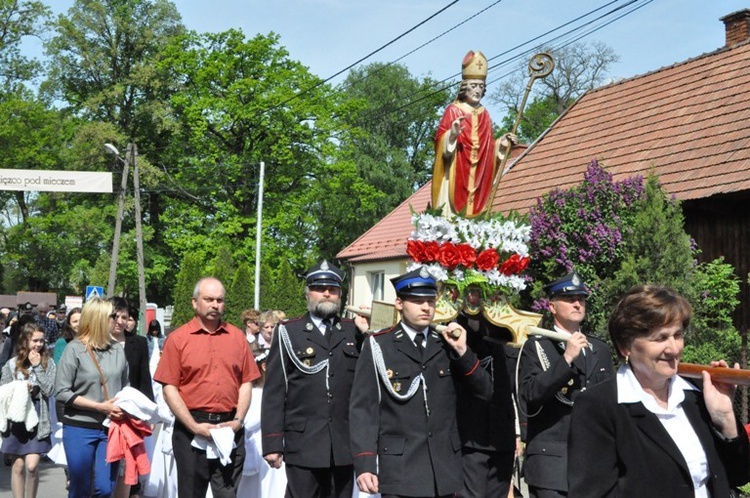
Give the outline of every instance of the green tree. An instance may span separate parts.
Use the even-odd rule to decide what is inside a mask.
[[[374,63],[351,71],[340,88],[344,101],[340,112],[345,134],[335,159],[325,167],[328,172],[320,176],[316,195],[311,205],[318,220],[318,245],[320,256],[329,259],[391,211],[431,178],[434,155],[434,134],[443,109],[451,99],[450,89],[434,91],[439,85],[431,78],[415,78],[400,64]]]
[[[173,251],[162,239],[161,211],[164,207],[164,195],[173,185],[164,186],[163,168],[171,159],[163,153],[171,139],[171,123],[168,118],[168,96],[175,85],[156,73],[156,58],[170,40],[184,31],[179,15],[173,3],[166,0],[76,0],[66,14],[59,16],[53,24],[53,36],[45,45],[50,62],[46,81],[41,86],[43,94],[74,114],[79,122],[69,146],[65,163],[67,169],[112,170],[116,186],[120,184],[122,164],[110,156],[104,157],[103,143],[111,142],[124,152],[127,142],[137,143],[140,153],[137,161],[139,165],[144,228],[150,227],[150,239],[145,252],[147,263],[158,266],[157,272],[147,272],[147,294],[150,301],[165,302],[174,287],[174,276],[163,268],[178,266],[180,251]],[[124,217],[123,232],[133,230],[133,216]],[[123,253],[122,265],[130,264],[129,255]],[[123,278],[123,283],[130,275],[129,271]]]
[[[265,162],[263,259],[274,262],[287,253],[300,262],[314,252],[316,222],[309,208],[320,167],[337,146],[333,143],[336,97],[328,94],[329,90],[301,64],[289,59],[287,51],[278,45],[278,37],[274,34],[247,39],[239,29],[216,34],[187,34],[166,48],[158,67],[165,80],[180,80],[170,100],[170,113],[177,133],[167,152],[173,159],[169,174],[180,186],[173,203],[164,210],[165,238],[172,247],[207,248],[216,244],[231,244],[236,257],[254,261],[259,169],[261,161]],[[295,96],[303,90],[304,97]]]
[[[274,308],[285,312],[288,317],[294,317],[303,315],[307,311],[304,296],[304,281],[294,274],[293,270],[288,260],[283,259],[277,269],[277,277],[275,285],[275,294],[276,302]]]
[[[39,62],[28,58],[21,54],[21,47],[24,40],[30,37],[38,37],[42,35],[50,15],[50,9],[43,2],[35,1],[0,0],[0,101],[3,100],[3,94],[7,92],[13,93],[18,91],[28,82],[38,75],[41,68]]]
[[[669,286],[690,298],[693,285],[694,265],[694,252],[691,238],[684,230],[684,218],[680,204],[676,199],[671,198],[661,187],[658,177],[652,174],[646,179],[644,195],[635,206],[635,212],[622,237],[622,257],[619,268],[604,288],[606,293],[616,299],[633,286],[646,283],[655,283]],[[610,300],[608,308],[616,303]]]
[[[230,248],[226,246],[220,246],[216,251],[215,256],[212,260],[209,266],[209,274],[218,279],[228,287],[231,283],[236,270],[232,253]]]
[[[686,337],[686,345],[683,355],[683,361],[708,365],[712,360],[725,359],[730,365],[741,360],[742,340],[733,323],[732,314],[739,304],[740,282],[732,266],[724,262],[722,257],[710,262],[702,263],[696,268],[693,278],[692,300],[695,313],[690,329]]]
[[[174,306],[171,322],[172,329],[190,321],[194,316],[194,311],[192,307],[192,298],[194,287],[198,280],[204,276],[205,267],[203,255],[196,253],[187,253],[182,261],[179,272],[177,274],[176,284],[174,288],[173,300]]]
[[[274,277],[274,273],[270,266],[267,262],[261,262],[259,282],[260,288],[260,311],[276,309],[277,302],[276,289],[276,280]]]
[[[254,295],[253,276],[247,262],[241,262],[238,267],[231,282],[231,286],[227,294],[232,296],[231,302],[232,306],[226,309],[225,314],[229,322],[241,327],[243,326],[241,322],[241,313],[245,310],[254,308]]]
[[[160,81],[155,77],[153,65],[158,54],[169,41],[183,32],[180,16],[173,3],[166,0],[76,0],[66,15],[60,15],[54,25],[55,33],[46,46],[50,61],[50,74],[45,89],[61,99],[82,115],[94,121],[113,123],[127,136],[144,144],[148,143],[147,134],[154,131],[154,106],[160,103],[152,97],[159,94]]]

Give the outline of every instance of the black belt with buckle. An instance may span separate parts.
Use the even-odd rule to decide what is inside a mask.
[[[214,413],[197,410],[190,410],[190,413],[196,422],[201,423],[207,422],[212,423],[220,423],[228,421],[233,419],[236,413],[236,410],[225,412]]]

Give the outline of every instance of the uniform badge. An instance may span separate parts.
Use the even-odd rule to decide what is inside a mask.
[[[572,277],[571,282],[574,286],[578,287],[581,285],[581,281],[578,275],[574,273]]]
[[[393,382],[392,386],[395,392],[400,392],[401,388],[401,382],[397,381],[395,382]]]
[[[429,272],[426,266],[422,266],[420,269],[420,277],[423,278],[429,278],[430,276]]]
[[[305,359],[304,362],[305,365],[309,367],[310,365],[311,367],[311,363],[310,359]]]
[[[570,386],[573,386],[574,384],[574,379],[570,379],[568,382],[569,387]]]
[[[568,389],[567,387],[563,387],[561,390],[561,392],[564,396],[565,394],[566,396]]]
[[[387,376],[389,379],[393,377],[394,373],[393,370],[389,369],[386,372]]]
[[[306,350],[306,354],[312,354],[314,353],[314,349],[312,347],[308,347]]]
[[[312,331],[313,329],[313,325],[311,323],[307,323],[305,327],[306,330],[308,331]]]
[[[330,269],[329,265],[326,260],[324,260],[319,268],[326,271]]]
[[[354,346],[354,343],[352,342],[347,342],[346,345],[349,346]]]
[[[442,376],[446,374],[445,373],[443,369],[440,369],[439,374],[440,375]]]
[[[341,326],[340,322],[338,323],[336,323],[336,328],[337,330],[341,330],[342,327]]]

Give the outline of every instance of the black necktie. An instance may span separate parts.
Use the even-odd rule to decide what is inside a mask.
[[[420,332],[417,332],[415,336],[415,343],[420,353],[424,353],[424,337],[425,339],[424,333]]]
[[[323,332],[326,339],[329,344],[331,343],[331,338],[332,332],[331,321],[330,319],[326,319],[322,321]]]

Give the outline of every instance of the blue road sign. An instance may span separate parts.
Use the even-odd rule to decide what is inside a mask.
[[[104,298],[104,288],[100,286],[87,286],[85,293],[85,301],[89,301],[90,299],[97,298]]]

